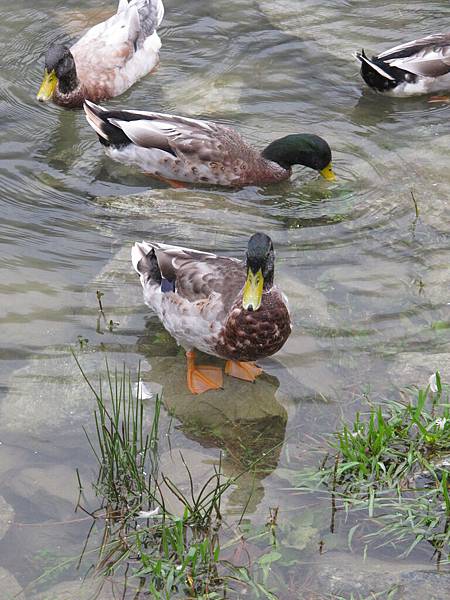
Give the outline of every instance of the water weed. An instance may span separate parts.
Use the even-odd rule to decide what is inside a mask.
[[[167,475],[160,472],[158,451],[161,407],[161,401],[157,396],[150,407],[142,392],[142,386],[132,384],[134,380],[140,381],[140,372],[135,376],[125,370],[112,372],[106,363],[106,381],[100,380],[97,388],[89,381],[76,357],[78,365],[95,398],[96,406],[94,413],[95,430],[93,435],[85,434],[98,463],[99,471],[94,487],[102,505],[93,514],[97,528],[100,524],[101,540],[94,569],[96,575],[109,578],[121,577],[129,588],[138,593],[149,594],[157,600],[177,598],[212,598],[232,597],[245,587],[251,590],[255,597],[276,598],[266,587],[273,555],[269,553],[265,558],[260,558],[248,569],[222,557],[221,547],[226,539],[228,548],[242,542],[243,536],[236,528],[223,532],[222,501],[225,494],[243,473],[230,479],[223,475],[220,461],[206,480],[199,488],[181,452],[180,457],[186,472],[187,489],[182,489]],[[168,496],[176,499],[181,510],[177,515],[168,508]],[[253,468],[264,456],[254,460],[249,468]],[[93,553],[91,549],[85,552],[85,558]]]
[[[294,474],[290,479],[298,490],[322,492],[327,489],[331,497],[331,530],[335,531],[335,518],[338,511],[359,511],[359,517],[352,516],[356,523],[349,531],[349,546],[357,531],[368,519],[361,514],[367,513],[371,531],[364,534],[364,542],[374,542],[378,546],[389,545],[395,547],[404,558],[422,541],[432,545],[437,562],[450,559],[450,507],[448,470],[450,465],[450,409],[448,389],[441,384],[440,375],[435,373],[427,389],[418,389],[414,397],[402,402],[390,401],[380,406],[370,406],[366,414],[357,413],[352,423],[345,423],[331,441],[329,451],[318,470]]]

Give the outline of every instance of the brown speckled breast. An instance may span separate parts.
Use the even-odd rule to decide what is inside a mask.
[[[67,108],[77,108],[82,106],[85,98],[86,97],[84,89],[80,86],[79,86],[73,91],[66,94],[61,93],[58,86],[57,86],[53,95],[52,99],[54,103],[60,106]]]
[[[245,311],[242,306],[242,294],[240,294],[230,311],[229,315],[221,332],[215,348],[217,355],[227,359],[243,361],[252,361],[273,355],[284,345],[291,332],[291,324],[289,312],[279,292],[273,289],[264,293],[261,306],[257,311]]]
[[[56,88],[52,98],[54,102],[60,106],[67,108],[77,108],[82,107],[85,99],[88,99],[94,102],[99,102],[115,96],[115,95],[105,82],[103,85],[100,81],[97,84],[89,89],[85,86],[81,84],[74,90],[66,94],[61,93],[58,86]]]

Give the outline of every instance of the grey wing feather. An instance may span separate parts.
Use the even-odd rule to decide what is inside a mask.
[[[187,262],[202,263],[206,258],[217,259],[216,255],[186,248],[159,243],[153,243],[150,245],[154,248],[162,276],[166,279],[173,281],[177,279],[179,268]]]
[[[216,257],[214,258],[205,258],[202,262],[196,261],[186,261],[179,269],[177,273],[176,288],[179,295],[184,297],[191,301],[195,301],[208,298],[212,294],[220,295],[221,301],[226,312],[230,309],[232,304],[243,287],[245,282],[245,269],[242,262],[237,260],[223,257]]]
[[[135,115],[142,115],[143,119],[128,121],[117,119],[108,119],[112,124],[121,129],[134,144],[146,148],[158,148],[176,154],[187,156],[194,153],[200,160],[217,160],[221,157],[217,149],[217,137],[218,132],[230,135],[235,134],[230,129],[215,123],[182,117],[141,111],[123,111]]]
[[[154,251],[162,278],[175,283],[175,293],[181,297],[193,303],[210,299],[219,310],[214,318],[223,318],[228,313],[244,285],[246,276],[244,263],[238,259],[218,256],[214,254],[156,242],[144,242],[135,244],[132,250],[132,260],[134,267],[139,274],[143,274],[141,260]]]
[[[438,77],[446,74],[450,72],[450,34],[436,34],[400,45],[393,48],[378,55],[378,57],[391,66],[406,70],[417,75],[428,77]]]
[[[154,120],[123,121],[118,119],[109,118],[109,122],[123,131],[128,138],[136,145],[145,148],[158,148],[165,151],[172,152],[169,140],[169,131],[162,126],[158,121]]]
[[[161,22],[164,15],[164,10],[162,2],[159,0],[136,0],[136,6],[138,11],[142,35],[140,37],[142,42],[154,32]]]
[[[208,298],[212,294],[219,294],[226,309],[230,306],[245,283],[245,268],[242,261],[230,257],[221,257],[214,254],[181,247],[157,243],[147,243],[148,247],[152,247],[155,251],[162,276],[170,281],[176,281],[176,292],[181,296],[193,302],[199,300]]]

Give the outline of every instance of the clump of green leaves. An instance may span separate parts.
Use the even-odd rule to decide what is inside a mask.
[[[240,477],[228,478],[223,476],[220,463],[199,491],[195,491],[194,479],[183,457],[188,485],[188,493],[184,492],[167,476],[159,472],[158,450],[161,403],[158,397],[151,407],[134,388],[133,380],[141,381],[139,370],[136,379],[126,370],[112,372],[106,362],[106,381],[100,379],[98,389],[93,386],[74,357],[96,400],[94,415],[96,437],[86,434],[99,465],[99,473],[94,486],[102,506],[93,514],[96,523],[104,521],[101,545],[98,549],[98,559],[94,568],[95,574],[123,578],[126,586],[137,594],[142,592],[158,600],[181,598],[220,598],[231,594],[236,581],[239,591],[246,587],[255,591],[257,597],[275,598],[264,585],[253,578],[249,570],[234,565],[221,558],[220,532],[222,525],[221,503],[226,490]],[[181,516],[168,511],[166,497],[169,493],[177,498],[182,508]],[[257,563],[258,569],[269,568],[266,563]]]
[[[418,390],[417,398],[406,403],[390,402],[382,406],[371,407],[367,415],[357,414],[352,424],[344,424],[342,430],[338,432],[332,446],[335,451],[333,465],[322,465],[320,480],[332,492],[332,507],[334,512],[340,507],[368,510],[369,515],[379,526],[368,538],[386,537],[386,543],[393,543],[398,547],[407,547],[401,554],[408,555],[415,546],[424,540],[432,544],[439,560],[450,560],[450,508],[448,466],[450,462],[450,405],[448,401],[448,392],[444,390],[437,372],[433,392],[429,388]]]
[[[124,365],[122,373],[118,373],[117,369],[111,374],[107,360],[106,365],[107,378],[106,387],[100,376],[98,390],[90,383],[75,356],[76,361],[96,400],[97,408],[94,412],[96,432],[96,444],[85,430],[88,441],[99,464],[99,473],[95,487],[98,495],[102,496],[111,510],[126,514],[133,514],[137,511],[154,508],[156,500],[156,456],[158,440],[158,429],[161,404],[160,399],[156,396],[151,427],[147,430],[144,413],[145,403],[139,393],[139,385],[134,392],[131,373],[126,373]],[[140,381],[140,371],[138,370],[136,381]]]
[[[358,412],[352,425],[344,424],[343,429],[336,434],[337,441],[332,445],[338,450],[336,467],[333,474],[333,480],[344,492],[352,494],[373,494],[377,491],[395,487],[407,488],[418,473],[425,470],[433,471],[432,461],[450,450],[450,405],[441,402],[442,390],[439,378],[436,398],[430,396],[429,389],[418,391],[417,401],[408,403],[390,402],[382,407],[373,407],[365,417]]]

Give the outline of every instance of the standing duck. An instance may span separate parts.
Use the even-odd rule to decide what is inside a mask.
[[[361,63],[361,75],[368,86],[377,91],[392,96],[409,96],[429,93],[441,90],[450,89],[450,33],[430,35],[395,47],[369,59],[363,50],[355,55]]]
[[[166,329],[186,351],[187,361],[187,383],[190,391],[194,394],[223,387],[222,369],[211,366],[195,365],[194,348],[211,355],[226,359],[225,374],[252,382],[263,371],[253,362],[278,352],[291,333],[291,324],[286,297],[274,284],[274,250],[270,237],[262,233],[256,233],[249,238],[245,261],[181,247],[154,242],[136,243],[132,249],[132,263],[140,277],[145,302],[157,315]]]
[[[81,107],[85,99],[99,101],[120,95],[138,80],[150,72],[158,65],[161,42],[156,30],[164,15],[163,0],[119,0],[117,13],[107,20],[96,25],[71,47],[59,44],[52,44],[46,52],[44,78],[37,96],[38,101],[53,100],[56,104],[66,107]]]
[[[184,183],[207,184],[236,187],[274,183],[288,179],[292,173],[292,166],[296,164],[307,166],[319,172],[328,180],[336,179],[332,169],[330,147],[324,139],[312,134],[292,134],[276,140],[260,152],[245,142],[238,132],[221,124],[207,121],[152,112],[132,110],[107,110],[86,100],[84,108],[88,122],[96,132],[108,155],[117,161],[131,165],[156,178],[177,186]]]

